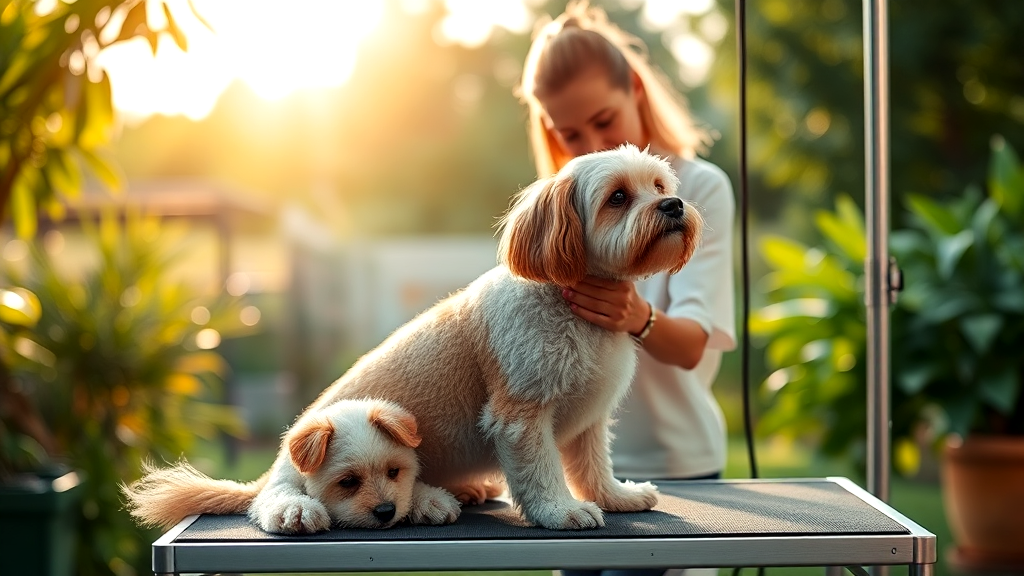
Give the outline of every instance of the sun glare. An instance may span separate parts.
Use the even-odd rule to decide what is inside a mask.
[[[130,119],[144,117],[157,113],[168,115],[181,114],[193,119],[201,119],[210,112],[219,96],[233,80],[240,80],[265,99],[276,100],[302,89],[339,86],[352,74],[360,44],[378,25],[383,13],[381,2],[340,2],[329,0],[295,0],[285,3],[262,0],[194,0],[195,7],[213,29],[213,34],[192,17],[186,0],[166,0],[172,13],[188,37],[188,52],[181,52],[167,36],[162,37],[155,58],[146,40],[140,39],[110,47],[98,55],[96,62],[112,77],[114,105]],[[162,12],[149,13],[150,24],[157,29],[162,28]]]
[[[521,0],[488,0],[484,3],[477,0],[445,0],[446,16],[442,21],[435,37],[440,43],[456,43],[472,48],[478,47],[487,41],[496,27],[500,26],[518,34],[527,33],[535,18]]]
[[[111,76],[114,105],[129,123],[155,114],[182,115],[197,120],[209,115],[223,91],[234,81],[242,81],[264,100],[279,100],[299,90],[334,87],[344,84],[353,72],[362,41],[381,27],[385,3],[378,0],[349,1],[335,0],[192,0],[197,10],[213,29],[213,33],[192,15],[188,0],[167,0],[147,4],[149,25],[159,31],[166,26],[162,5],[166,4],[187,37],[188,51],[182,52],[168,35],[161,35],[155,58],[147,41],[141,38],[106,48],[91,60]],[[651,30],[665,33],[666,41],[677,60],[682,81],[691,86],[704,82],[713,60],[713,47],[725,34],[729,24],[715,8],[714,0],[630,0],[628,4],[641,8],[641,24]],[[484,44],[500,27],[515,34],[527,34],[536,19],[537,0],[399,0],[402,9],[411,14],[423,13],[436,1],[446,12],[434,31],[434,41],[442,45],[458,44],[472,49]],[[119,10],[110,16],[112,22],[124,19],[125,13]],[[40,7],[57,0],[39,0]],[[90,75],[98,69],[89,65]],[[118,27],[109,26],[115,35]]]

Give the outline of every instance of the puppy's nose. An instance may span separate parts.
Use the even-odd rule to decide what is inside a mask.
[[[679,197],[670,197],[659,202],[657,209],[668,217],[676,219],[681,218],[684,213],[684,203]]]
[[[397,509],[393,503],[387,502],[388,503],[383,503],[375,507],[372,512],[377,519],[382,522],[387,522],[394,518]]]

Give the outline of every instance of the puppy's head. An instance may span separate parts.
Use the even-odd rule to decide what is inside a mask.
[[[661,271],[676,272],[688,261],[700,240],[704,221],[695,209],[675,196],[679,181],[668,162],[628,144],[612,150],[576,157],[554,176],[540,179],[519,194],[504,219],[499,248],[500,258],[514,274],[528,279],[562,285],[574,285],[588,274],[619,280],[635,280]]]
[[[419,467],[414,449],[420,443],[415,417],[395,404],[375,400],[339,401],[300,420],[286,435],[285,442],[293,464],[304,475],[307,494],[326,505],[334,524],[345,527],[387,528],[404,519],[410,509],[413,487],[419,472]]]

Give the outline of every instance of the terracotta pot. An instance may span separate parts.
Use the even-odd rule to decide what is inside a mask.
[[[957,545],[950,555],[950,562],[963,570],[972,571],[991,570],[1024,574],[1024,437],[972,435],[966,441],[952,440],[945,446],[943,462],[943,493],[946,515]]]

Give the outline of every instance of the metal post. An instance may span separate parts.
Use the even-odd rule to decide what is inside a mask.
[[[888,235],[889,215],[889,93],[887,0],[863,0],[863,28],[865,107],[865,210],[867,233],[866,285],[865,300],[867,312],[867,475],[868,491],[884,502],[889,500],[890,437],[889,306],[892,295],[889,279]]]

